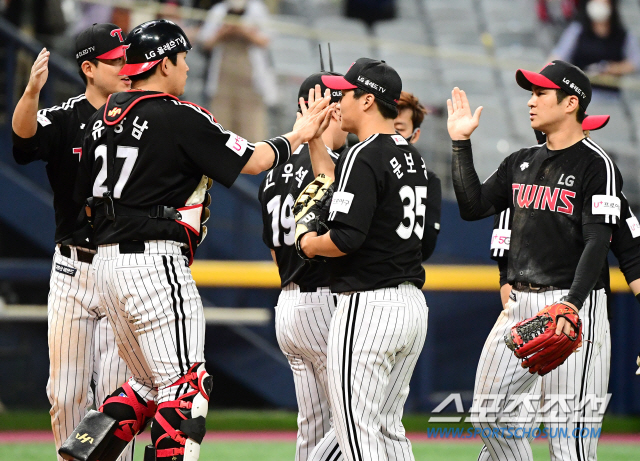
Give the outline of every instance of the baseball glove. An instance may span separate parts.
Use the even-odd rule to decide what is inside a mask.
[[[559,366],[580,346],[582,339],[582,323],[578,315],[572,307],[562,303],[555,303],[544,308],[533,317],[517,323],[504,338],[507,347],[513,351],[516,357],[524,359],[522,366],[529,369],[530,373],[538,373],[541,377]],[[559,316],[565,318],[573,327],[573,331],[570,336],[563,333],[557,336],[555,333]]]
[[[301,257],[306,260],[310,259],[305,255],[300,246],[300,242],[304,234],[311,232],[316,232],[321,235],[327,232],[328,228],[325,223],[328,215],[334,188],[333,180],[321,173],[310,183],[306,187],[300,194],[294,204],[293,211],[296,220],[295,243],[296,250]]]

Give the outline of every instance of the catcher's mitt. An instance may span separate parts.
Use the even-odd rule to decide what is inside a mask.
[[[300,246],[300,242],[304,234],[311,232],[316,232],[320,235],[324,234],[329,229],[325,224],[331,202],[334,187],[332,179],[321,173],[310,183],[306,187],[300,194],[294,203],[293,212],[296,220],[295,243],[296,250],[301,257],[306,260],[310,259],[305,255]]]
[[[511,328],[510,334],[505,335],[505,343],[514,353],[516,357],[525,359],[521,365],[529,369],[530,373],[537,373],[542,376],[548,373],[559,366],[580,346],[582,339],[582,323],[576,311],[571,307],[562,303],[555,303],[544,308],[533,317],[522,321]],[[559,335],[555,334],[559,316],[565,318],[573,327],[572,335],[567,335],[563,332]]]

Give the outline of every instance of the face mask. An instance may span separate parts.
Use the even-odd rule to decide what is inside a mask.
[[[411,143],[411,141],[418,130],[420,128],[417,128],[413,130],[412,134],[408,137],[404,138],[410,145]]]
[[[591,0],[587,3],[586,8],[587,14],[592,21],[597,22],[601,22],[605,21],[609,19],[611,15],[611,5],[598,1]]]

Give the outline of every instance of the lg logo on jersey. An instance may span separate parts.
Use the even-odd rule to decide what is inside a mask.
[[[576,192],[565,189],[534,185],[516,184],[512,184],[513,199],[513,203],[521,208],[529,208],[533,203],[533,209],[537,209],[544,210],[548,208],[551,211],[572,215],[574,209],[574,205],[570,200],[576,197]],[[557,203],[559,198],[562,204]]]
[[[558,182],[559,185],[565,185],[569,187],[573,186],[575,181],[575,177],[572,175],[570,175],[565,178],[564,179],[564,174],[562,174],[561,177]]]

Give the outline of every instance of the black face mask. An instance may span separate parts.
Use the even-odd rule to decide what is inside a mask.
[[[411,144],[411,140],[412,140],[416,133],[419,128],[415,128],[412,133],[409,137],[405,137],[404,139],[410,144]]]

